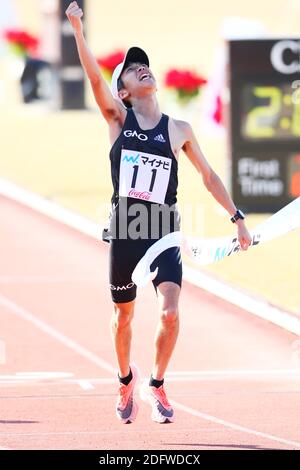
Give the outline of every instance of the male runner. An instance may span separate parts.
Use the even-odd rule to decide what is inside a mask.
[[[118,417],[124,424],[135,421],[138,409],[134,396],[134,389],[138,376],[137,366],[130,364],[131,322],[133,317],[136,292],[136,286],[132,283],[131,274],[138,261],[156,240],[167,233],[178,230],[179,218],[176,206],[178,156],[182,148],[200,174],[206,187],[217,201],[229,212],[232,221],[236,223],[241,249],[247,249],[251,241],[251,237],[245,225],[242,212],[237,209],[222,183],[203,155],[190,125],[186,122],[170,118],[160,111],[156,96],[156,81],[149,67],[149,58],[142,49],[135,47],[129,49],[124,60],[114,71],[110,90],[100,72],[98,64],[90,51],[84,37],[81,19],[83,12],[73,1],[65,12],[72,26],[81,63],[90,81],[97,104],[109,127],[109,134],[112,147],[110,153],[112,182],[114,188],[110,226],[105,238],[110,241],[110,285],[114,309],[112,320],[112,334],[119,370],[119,394],[116,411]],[[174,421],[174,412],[166,396],[164,388],[164,375],[175,345],[179,328],[178,305],[182,276],[182,267],[179,246],[165,251],[154,262],[150,269],[158,267],[158,273],[153,282],[159,302],[159,320],[155,340],[155,352],[153,368],[149,384],[144,385],[141,396],[152,405],[152,420],[161,423]],[[157,208],[162,215],[159,219],[155,213]]]

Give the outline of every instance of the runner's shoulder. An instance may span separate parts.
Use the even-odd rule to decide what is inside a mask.
[[[170,117],[171,125],[177,133],[187,138],[191,135],[192,131],[192,128],[189,122],[182,120],[177,119]]]

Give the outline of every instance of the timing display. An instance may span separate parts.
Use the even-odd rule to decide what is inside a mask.
[[[242,117],[241,122],[241,134],[244,139],[251,140],[279,140],[300,139],[300,100],[298,96],[298,90],[293,89],[290,83],[272,84],[255,84],[246,84],[242,89],[241,94]]]
[[[229,94],[230,98],[228,128],[229,167],[231,171],[231,188],[233,200],[237,206],[246,212],[275,212],[300,195],[300,38],[234,39],[228,42],[229,61],[228,76]]]

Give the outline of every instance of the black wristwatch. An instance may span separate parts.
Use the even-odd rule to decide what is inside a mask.
[[[239,219],[243,219],[241,220],[245,219],[245,216],[243,212],[242,211],[238,209],[234,215],[232,216],[230,220],[233,222],[231,223],[237,223],[235,222]]]

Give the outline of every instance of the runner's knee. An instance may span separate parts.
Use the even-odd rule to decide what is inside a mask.
[[[133,307],[134,306],[130,306],[126,303],[122,304],[115,304],[114,307],[114,311],[112,317],[112,322],[114,327],[118,330],[124,329],[125,328],[129,325],[132,320],[134,312]]]
[[[167,306],[160,311],[160,315],[161,321],[165,324],[171,325],[176,323],[178,319],[179,313],[178,308],[173,306]]]

